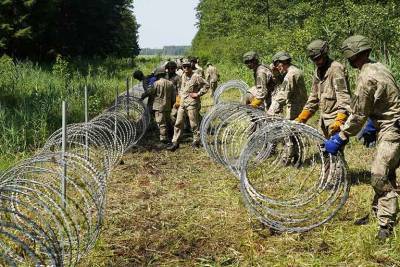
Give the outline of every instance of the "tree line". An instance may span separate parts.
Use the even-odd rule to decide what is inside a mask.
[[[295,0],[291,1],[269,0],[258,1],[238,0],[201,0],[197,8],[197,14],[199,30],[192,43],[193,52],[203,58],[215,61],[227,60],[232,61],[239,61],[243,53],[251,48],[267,55],[271,55],[279,50],[287,50],[295,56],[304,55],[306,45],[313,40],[319,38],[329,41],[334,53],[338,51],[343,40],[351,34],[362,34],[368,36],[373,41],[374,49],[389,60],[391,55],[400,52],[400,2],[395,0]]]
[[[0,55],[7,54],[13,57],[41,59],[53,58],[57,55],[90,57],[111,55],[127,57],[137,55],[139,51],[137,31],[138,25],[132,11],[133,7],[133,0],[12,0],[0,0]]]
[[[143,48],[140,53],[142,55],[184,55],[190,48],[190,46],[165,46],[161,49]]]

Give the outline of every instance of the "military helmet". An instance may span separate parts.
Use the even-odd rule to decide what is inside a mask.
[[[323,40],[318,39],[313,41],[307,46],[307,48],[308,56],[313,59],[315,59],[319,57],[328,53],[329,47],[327,42]]]
[[[168,61],[165,67],[168,68],[177,68],[177,63],[174,61]]]
[[[182,67],[189,66],[191,66],[191,63],[189,59],[185,58],[186,59],[183,59],[182,63]]]
[[[344,55],[347,59],[353,57],[353,56],[365,51],[369,51],[373,49],[372,48],[369,40],[367,37],[360,35],[355,35],[346,39],[343,43],[341,49]]]
[[[243,62],[245,62],[253,60],[258,60],[259,58],[259,56],[257,52],[253,51],[248,51],[250,52],[246,52],[243,56]]]
[[[166,73],[166,71],[164,67],[159,67],[154,70],[154,75],[156,76],[161,75],[165,75]]]
[[[283,61],[290,60],[292,59],[289,53],[282,51],[277,52],[274,56],[273,55],[272,61],[274,64],[278,61]]]
[[[209,60],[206,64],[206,66],[212,65],[212,64]]]

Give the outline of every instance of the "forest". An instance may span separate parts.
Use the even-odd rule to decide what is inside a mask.
[[[132,11],[133,7],[133,0],[102,0],[96,1],[88,0],[0,0],[0,55],[5,53],[14,58],[27,58],[39,60],[55,59],[57,55],[76,57],[110,56],[127,57],[133,57],[139,53],[137,30],[138,26]]]
[[[342,41],[347,37],[353,34],[362,34],[368,36],[372,40],[376,52],[386,60],[400,51],[400,2],[393,0],[382,1],[378,0],[305,0],[282,1],[274,0],[257,1],[235,0],[225,0],[221,1],[209,0],[202,0],[197,8],[197,14],[199,31],[193,41],[193,52],[203,58],[215,61],[228,61],[237,62],[241,60],[241,55],[250,48],[258,51],[268,59],[278,50],[286,50],[296,57],[304,56],[305,47],[313,40],[319,38],[329,41],[332,52],[337,53]]]

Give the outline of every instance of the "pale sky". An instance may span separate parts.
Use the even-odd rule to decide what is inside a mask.
[[[191,42],[197,31],[195,14],[196,14],[195,8],[198,4],[200,0],[134,0],[134,11],[138,24],[140,24],[139,33],[139,44],[140,48],[161,48],[166,45],[191,45]]]

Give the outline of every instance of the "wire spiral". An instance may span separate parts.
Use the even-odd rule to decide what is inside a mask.
[[[68,125],[66,131],[66,152],[62,153],[62,129],[58,130],[51,135],[42,149],[33,157],[20,163],[0,176],[0,265],[13,266],[25,265],[30,266],[75,266],[94,245],[98,237],[103,222],[106,199],[107,179],[113,167],[120,162],[122,155],[139,141],[143,136],[150,122],[149,114],[146,108],[138,98],[120,95],[114,105],[87,123],[80,123]],[[63,179],[66,185],[64,192],[62,184]]]
[[[347,178],[346,165],[342,152],[335,156],[330,155],[324,151],[322,144],[325,139],[317,130],[309,126],[286,120],[273,116],[267,116],[264,111],[235,103],[221,103],[214,106],[203,119],[201,126],[201,137],[202,143],[207,152],[212,159],[228,168],[234,175],[240,179],[242,195],[245,203],[249,210],[264,224],[277,231],[284,232],[302,232],[310,230],[330,220],[346,202],[349,194],[350,184]]]

